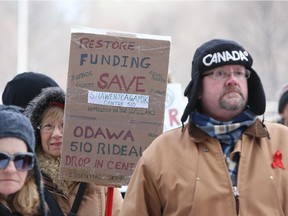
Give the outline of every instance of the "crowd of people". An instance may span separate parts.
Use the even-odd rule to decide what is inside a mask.
[[[281,118],[280,122],[270,122],[265,120],[266,98],[261,79],[253,67],[253,57],[239,42],[223,39],[213,39],[204,43],[195,51],[192,62],[191,80],[185,90],[184,95],[189,99],[181,119],[182,127],[168,131],[155,138],[140,158],[130,180],[124,200],[118,188],[114,189],[112,216],[131,216],[194,215],[200,216],[213,215],[217,216],[234,215],[288,216],[288,170],[288,85],[283,87],[279,100],[278,113]],[[106,202],[107,202],[108,187],[95,184],[60,179],[59,172],[63,135],[65,93],[54,80],[42,73],[26,72],[18,75],[6,85],[2,97],[3,104],[0,109],[0,215],[6,216],[19,215],[26,216],[30,215],[103,216],[107,214]]]
[[[0,111],[0,194],[0,216],[18,215],[29,216],[33,215],[66,216],[85,216],[90,215],[101,216],[105,215],[106,209],[106,202],[108,194],[108,187],[101,186],[91,183],[62,180],[59,173],[61,151],[63,143],[63,132],[65,97],[65,93],[53,79],[43,74],[32,72],[24,72],[14,77],[6,86],[2,96],[3,104]],[[113,195],[112,215],[119,215],[123,200],[120,189],[115,187]],[[35,182],[34,175],[37,181],[39,189],[39,195],[34,191],[36,186],[26,188],[26,181]],[[16,118],[9,112],[12,108],[18,111]],[[11,144],[11,137],[21,139],[15,141],[15,148]],[[26,199],[27,194],[31,194],[31,199]],[[14,162],[14,166],[10,163],[10,159]],[[33,173],[29,170],[35,167]],[[25,144],[30,148],[25,149]],[[21,141],[23,144],[17,146]],[[15,181],[19,182],[16,186]]]

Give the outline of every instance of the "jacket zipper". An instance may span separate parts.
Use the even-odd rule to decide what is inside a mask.
[[[237,216],[239,215],[239,193],[237,187],[238,186],[233,186],[233,191],[235,199],[236,205],[236,212]]]

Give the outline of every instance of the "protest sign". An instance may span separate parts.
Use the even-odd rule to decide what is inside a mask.
[[[167,90],[166,97],[165,106],[164,127],[163,132],[182,126],[181,119],[181,117],[184,111],[187,102],[184,98],[181,85],[180,83],[169,83],[167,86]]]
[[[65,110],[63,147],[60,166],[62,179],[91,182],[95,182],[100,185],[115,186],[127,185],[129,181],[137,162],[145,149],[163,130],[164,113],[170,48],[171,39],[167,36],[148,35],[95,29],[73,29],[71,35],[69,66],[67,85]]]

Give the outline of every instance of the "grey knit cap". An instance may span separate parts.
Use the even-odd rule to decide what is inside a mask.
[[[36,147],[41,144],[41,141],[40,132],[37,128],[41,123],[44,111],[48,108],[54,105],[60,106],[64,107],[65,101],[65,94],[63,90],[59,87],[47,87],[49,88],[44,88],[39,95],[32,100],[28,105],[24,111],[24,115],[26,115],[30,120],[34,129],[35,133]]]
[[[0,138],[10,137],[14,137],[23,140],[27,146],[29,152],[34,152],[35,146],[35,144],[34,131],[29,119],[22,114],[19,109],[15,106],[9,106],[1,105],[0,110]]]
[[[14,137],[23,140],[27,146],[29,152],[35,153],[35,145],[34,130],[28,118],[21,113],[21,109],[19,107],[11,105],[8,106],[4,105],[0,105],[0,138]],[[35,157],[33,170],[36,184],[37,184],[37,188],[40,200],[40,209],[41,215],[46,216],[47,214],[45,204],[44,194],[42,184],[42,178],[40,170],[38,164],[37,158]]]

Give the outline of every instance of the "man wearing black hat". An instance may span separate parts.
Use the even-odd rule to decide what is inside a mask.
[[[121,215],[151,215],[155,216],[166,215],[218,216],[229,215],[259,215],[264,216],[279,215],[288,215],[288,186],[288,129],[278,124],[261,121],[257,116],[264,114],[266,103],[265,95],[260,78],[252,67],[253,60],[250,54],[239,44],[232,40],[213,39],[200,46],[195,52],[192,64],[192,79],[184,93],[188,97],[188,102],[181,119],[183,127],[166,132],[155,139],[145,151],[139,161],[130,181],[121,212]]]
[[[22,72],[24,73],[17,74],[12,80],[7,83],[4,89],[2,96],[2,100],[3,104],[8,105],[13,105],[18,106],[24,109],[28,105],[31,100],[39,94],[40,94],[41,90],[48,87],[58,87],[58,84],[50,77],[44,74],[33,72]]]

